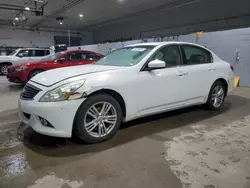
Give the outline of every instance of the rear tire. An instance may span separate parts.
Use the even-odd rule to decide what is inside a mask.
[[[226,96],[226,89],[224,84],[220,81],[215,81],[210,90],[206,105],[206,108],[209,110],[219,110],[223,104]]]
[[[115,98],[107,94],[97,94],[87,98],[87,99],[79,108],[75,118],[74,132],[80,139],[87,143],[93,144],[101,142],[109,139],[115,135],[120,126],[122,119],[122,111],[120,105]]]
[[[12,65],[8,63],[3,63],[1,64],[0,65],[0,75],[7,75],[8,73],[8,67]]]
[[[39,74],[45,70],[34,70],[32,71],[31,71],[28,77],[28,81],[29,80],[38,74]]]

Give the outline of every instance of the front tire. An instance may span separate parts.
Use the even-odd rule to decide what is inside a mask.
[[[210,110],[219,110],[223,104],[226,96],[226,89],[224,84],[220,81],[215,81],[210,90],[206,105],[206,107]]]
[[[2,63],[4,64],[0,64],[0,75],[7,75],[8,73],[8,67],[11,66],[11,65],[7,63]]]
[[[39,74],[45,70],[34,70],[32,71],[31,71],[28,77],[28,81],[29,80],[38,74]]]
[[[95,94],[97,95],[90,96],[80,107],[76,115],[75,121],[75,125],[74,130],[77,136],[82,140],[87,143],[92,143],[90,144],[101,142],[109,139],[115,135],[120,126],[122,119],[122,112],[121,107],[117,100],[111,96],[107,94]]]

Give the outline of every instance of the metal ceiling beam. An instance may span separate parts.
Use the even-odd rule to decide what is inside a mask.
[[[88,30],[89,30],[104,26],[116,23],[122,22],[127,20],[134,19],[141,16],[151,13],[159,11],[163,11],[176,8],[183,6],[184,6],[202,1],[203,0],[174,0],[172,1],[167,3],[163,5],[162,5],[152,8],[137,13],[122,17],[117,18],[104,22],[103,22],[96,24],[91,25],[83,29]]]
[[[185,28],[185,32],[179,32],[171,33],[168,35],[181,35],[190,34],[188,33],[199,31],[199,30],[195,29],[201,26],[212,24],[216,24],[220,26],[215,29],[212,28],[208,29],[204,29],[203,27],[202,31],[210,32],[214,31],[230,29],[235,28],[245,27],[250,26],[250,18],[250,14],[241,14],[243,15],[229,17],[217,19],[207,20],[205,21],[195,22],[184,24],[171,26],[158,28],[157,29],[145,30],[140,32],[140,38],[144,38],[146,33],[152,32],[150,33],[154,32],[166,30],[178,30],[178,28]],[[240,18],[241,19],[249,20],[248,22],[242,25],[241,23],[237,23],[237,22]],[[236,27],[235,25],[234,27],[227,23],[233,20],[233,22],[235,22]],[[166,36],[166,34],[162,34],[164,35],[159,35],[159,37]],[[149,37],[150,36],[146,36],[147,37]]]
[[[22,6],[15,5],[5,4],[0,4],[0,9],[7,10],[22,11],[26,11],[28,10],[24,10],[26,9]]]
[[[48,20],[56,18],[57,16],[63,12],[64,12],[70,9],[80,3],[86,0],[74,0],[72,1],[66,5],[61,8],[57,10],[51,14],[47,16],[46,16],[42,19],[36,23],[31,26],[31,28],[35,28],[40,26],[38,25],[40,25],[44,22]]]
[[[35,8],[30,7],[30,10],[26,10],[25,7],[26,6],[27,6],[31,3],[33,2],[31,0],[29,3],[25,3],[24,6],[20,6],[16,5],[6,4],[0,3],[0,9],[5,10],[15,11],[22,12],[31,12],[36,14],[37,15],[43,15],[43,10],[44,8],[47,4],[47,2],[42,5],[39,8],[36,3],[35,5]]]

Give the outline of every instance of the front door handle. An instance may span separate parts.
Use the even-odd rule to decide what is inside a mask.
[[[180,76],[184,76],[189,74],[186,72],[177,72],[177,74],[175,75]]]
[[[211,67],[207,69],[209,70],[207,71],[214,71],[216,69]]]

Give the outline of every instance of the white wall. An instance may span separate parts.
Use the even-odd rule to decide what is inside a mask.
[[[210,32],[206,32],[198,39],[195,33],[193,34],[176,36],[172,36],[160,38],[148,38],[147,42],[159,41],[163,40],[164,41],[181,41],[188,42],[197,43],[206,47],[210,49],[214,52],[221,58],[225,60],[231,64],[234,68],[234,73],[238,76],[240,76],[240,86],[245,86],[250,87],[250,43],[249,39],[250,33],[250,28],[244,28],[240,29],[235,29],[222,31]],[[141,40],[135,41],[130,41],[123,43],[119,42],[115,43],[107,43],[103,44],[89,45],[81,46],[81,49],[92,50],[101,53],[105,55],[109,53],[112,48],[120,48],[127,45],[137,43],[146,42]]]
[[[204,33],[198,41],[196,41],[196,35],[194,34],[179,36],[178,40],[181,41],[192,42],[200,44],[210,49],[214,52],[220,57],[230,63],[234,68],[234,73],[238,76],[240,76],[240,86],[245,86],[250,87],[250,45],[249,36],[250,38],[250,28],[246,28],[242,29],[238,29],[221,31]],[[239,57],[239,59],[236,58]]]
[[[12,46],[32,47],[35,46],[42,47],[46,47],[53,46],[54,44],[54,36],[68,36],[67,31],[65,32],[61,32],[59,31],[55,32],[39,31],[41,32],[36,31],[24,30],[14,29],[16,30],[5,28],[0,28],[0,46],[5,46],[3,45]],[[90,32],[82,32],[79,34],[73,34],[72,32],[71,36],[77,36],[82,38],[82,44],[91,44],[93,41],[93,34]]]
[[[101,54],[106,55],[112,51],[114,49],[118,49],[128,45],[137,44],[143,42],[140,40],[135,40],[131,41],[122,42],[110,43],[100,44],[86,45],[73,47],[69,47],[68,50],[76,50],[80,48],[83,50],[87,50],[96,52]]]

